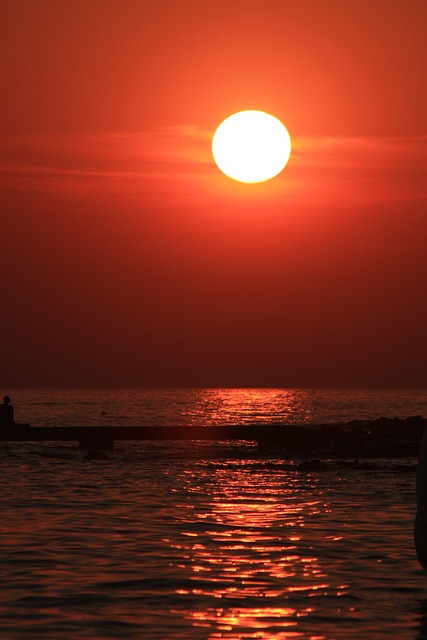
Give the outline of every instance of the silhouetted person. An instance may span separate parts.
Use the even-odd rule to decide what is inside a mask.
[[[427,427],[425,427],[421,443],[417,467],[416,483],[417,511],[415,520],[414,533],[415,544],[418,560],[422,567],[427,578]]]
[[[0,405],[0,426],[11,426],[15,425],[14,416],[14,409],[10,402],[10,397],[6,395],[3,399],[3,404]]]

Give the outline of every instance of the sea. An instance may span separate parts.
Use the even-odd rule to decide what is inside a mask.
[[[73,443],[48,442],[0,443],[0,638],[6,640],[136,639],[152,640],[277,639],[332,640],[345,638],[370,640],[427,638],[427,581],[417,561],[413,541],[416,458],[360,460],[325,459],[320,469],[299,469],[301,460],[278,452],[259,452],[255,442],[119,442],[103,457],[93,458]],[[12,398],[16,421],[36,426],[278,424],[284,429],[290,424],[338,423],[354,420],[427,415],[427,390],[191,389],[3,389]]]

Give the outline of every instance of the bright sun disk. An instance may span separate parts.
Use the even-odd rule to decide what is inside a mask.
[[[215,162],[223,173],[234,180],[246,183],[254,183],[263,182],[277,176],[287,164],[291,151],[291,140],[288,132],[284,125],[276,117],[261,111],[249,110],[236,113],[225,119],[216,130],[212,140],[212,151]]]

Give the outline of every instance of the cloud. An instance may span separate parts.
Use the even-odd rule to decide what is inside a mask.
[[[396,202],[424,201],[427,197],[425,174],[427,154],[427,137],[320,137],[294,139],[290,163],[280,176],[266,186],[243,186],[230,184],[214,166],[210,150],[211,131],[189,124],[136,133],[75,133],[4,136],[1,141],[0,184],[2,188],[84,195],[98,193],[156,201],[172,202],[175,197],[183,200],[232,198],[271,199],[309,206],[349,204],[359,205]]]
[[[297,180],[302,184],[314,195],[321,196],[326,194],[333,199],[347,201],[352,198],[357,203],[380,203],[427,200],[425,168],[427,157],[427,135],[419,137],[337,137],[311,138],[296,140],[294,145],[292,161]]]
[[[22,190],[81,197],[100,194],[105,197],[142,198],[152,202],[159,199],[163,190],[166,201],[170,196],[171,184],[190,176],[194,179],[212,169],[209,138],[195,127],[179,127],[139,133],[91,133],[35,134],[24,136],[3,136],[1,141],[0,164],[0,187],[4,190]]]

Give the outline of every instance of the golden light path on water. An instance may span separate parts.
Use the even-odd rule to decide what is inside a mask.
[[[39,426],[66,425],[164,425],[274,423],[322,423],[342,422],[354,419],[374,419],[382,415],[427,415],[427,392],[418,391],[414,402],[413,392],[392,390],[288,389],[273,388],[269,389],[166,389],[158,390],[146,389],[30,390],[10,390],[11,398],[18,403],[19,420]]]
[[[0,479],[2,502],[0,565],[8,587],[0,595],[0,634],[20,640],[37,637],[49,640],[83,637],[99,640],[110,638],[160,640],[248,640],[344,640],[361,637],[371,640],[427,638],[427,605],[424,576],[416,559],[412,535],[415,510],[415,460],[373,460],[359,465],[353,460],[327,459],[322,469],[300,468],[300,460],[283,452],[259,452],[255,444],[198,442],[154,443],[119,443],[105,458],[85,460],[87,452],[65,443],[6,443],[0,449]],[[32,390],[13,393],[20,416],[38,423],[93,424],[154,422],[155,417],[169,424],[275,422],[285,429],[284,422],[336,421],[356,417],[368,418],[384,414],[422,415],[427,407],[427,393],[305,390],[200,390]]]
[[[232,475],[227,469],[219,470],[210,484],[211,498],[201,512],[195,513],[190,502],[183,505],[183,521],[190,525],[182,530],[182,540],[172,546],[182,557],[181,570],[189,572],[195,587],[176,590],[176,594],[193,598],[193,606],[183,613],[196,627],[211,630],[207,638],[261,638],[265,639],[306,637],[301,630],[301,621],[315,612],[319,598],[332,596],[337,599],[348,594],[349,583],[331,583],[327,572],[315,550],[321,542],[319,534],[329,547],[340,542],[343,536],[316,529],[316,540],[310,541],[313,531],[307,536],[307,526],[317,515],[327,517],[331,510],[330,505],[317,490],[315,479],[308,480],[307,494],[302,493],[301,481],[296,478],[273,475],[266,486],[264,473],[234,470]],[[200,491],[201,487],[193,487],[194,475],[189,471],[182,479],[188,485],[189,496]],[[218,600],[218,605],[199,608],[197,599]],[[313,640],[324,636],[312,635]],[[351,616],[352,606],[347,613]]]

